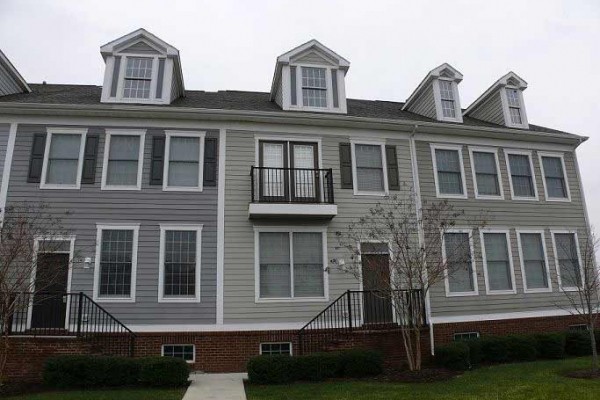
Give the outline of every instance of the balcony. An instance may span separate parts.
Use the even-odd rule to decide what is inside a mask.
[[[333,176],[331,169],[276,168],[268,167],[251,167],[251,202],[249,206],[249,218],[281,218],[308,217],[318,219],[330,219],[337,215],[337,207],[334,203]]]

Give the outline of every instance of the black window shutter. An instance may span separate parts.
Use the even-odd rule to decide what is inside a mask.
[[[164,153],[165,155],[165,137],[161,135],[162,136],[153,136],[152,152],[151,163],[150,180],[149,185],[162,185],[163,181]]]
[[[99,135],[96,134],[86,135],[86,140],[81,181],[82,184],[95,184],[96,167],[97,157],[97,152],[99,139]]]
[[[388,182],[388,186],[390,190],[400,190],[399,175],[397,159],[396,146],[386,145],[385,148],[386,152],[387,168]]]
[[[27,182],[34,183],[40,183],[42,171],[44,154],[45,151],[46,135],[45,133],[40,133],[38,134],[34,134],[30,157],[29,165],[29,169]]]
[[[339,146],[340,166],[341,182],[341,189],[352,189],[353,187],[352,165],[351,152],[351,148],[349,143],[340,143]]]
[[[217,138],[206,138],[205,141],[203,175],[203,186],[216,186],[217,182]]]

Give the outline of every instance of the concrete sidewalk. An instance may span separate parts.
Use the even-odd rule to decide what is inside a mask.
[[[213,374],[193,373],[190,376],[191,383],[182,400],[246,400],[243,380],[247,378],[247,373],[241,373]]]

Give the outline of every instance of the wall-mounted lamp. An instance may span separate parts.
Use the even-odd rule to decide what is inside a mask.
[[[91,257],[85,257],[84,260],[84,267],[85,269],[89,269],[91,267],[92,259]]]

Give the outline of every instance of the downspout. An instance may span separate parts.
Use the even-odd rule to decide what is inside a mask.
[[[422,216],[422,203],[420,189],[419,173],[418,168],[415,138],[419,125],[415,124],[409,138],[410,145],[411,165],[413,180],[413,192],[415,197],[417,221],[420,221]],[[427,291],[425,298],[425,306],[426,316],[429,328],[431,356],[435,354],[434,347],[434,337],[433,324],[431,320],[431,304],[429,291]],[[421,226],[419,224],[418,233],[418,237],[420,246],[424,246],[424,233]]]

